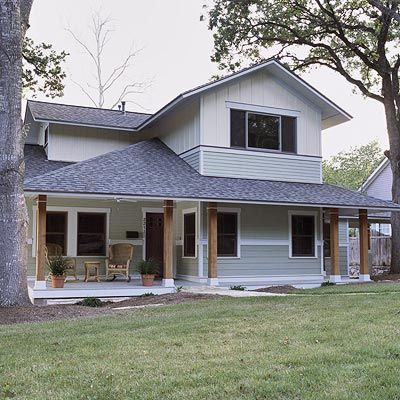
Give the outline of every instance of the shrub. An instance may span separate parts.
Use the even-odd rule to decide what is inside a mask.
[[[334,282],[330,282],[328,279],[328,281],[324,281],[321,285],[321,287],[328,286],[332,286],[336,284]]]
[[[246,287],[242,285],[234,285],[230,286],[230,288],[231,290],[244,291],[246,290]]]
[[[138,264],[138,268],[141,274],[148,275],[153,275],[157,274],[159,265],[158,266],[158,262],[153,259],[150,259],[146,260],[141,260]]]
[[[78,304],[83,306],[92,307],[100,307],[102,306],[102,302],[99,298],[93,297],[86,297],[81,301],[76,304]]]
[[[143,294],[139,297],[148,297],[155,296],[154,293],[150,292],[147,292]]]
[[[48,265],[51,275],[56,276],[62,276],[64,275],[68,265],[67,258],[60,256],[56,256],[51,258],[48,264]]]

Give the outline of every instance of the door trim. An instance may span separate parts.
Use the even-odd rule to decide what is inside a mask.
[[[142,257],[144,261],[146,258],[146,214],[149,213],[157,213],[164,214],[164,210],[162,207],[158,208],[146,207],[142,207],[142,218],[143,236],[142,253]]]

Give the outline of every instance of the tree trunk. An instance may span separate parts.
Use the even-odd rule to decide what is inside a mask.
[[[27,303],[29,299],[27,293],[26,267],[27,263],[27,215],[23,189],[24,170],[23,151],[25,138],[22,125],[21,114],[22,68],[22,41],[24,37],[32,1],[16,0],[0,0],[0,306],[6,306]]]
[[[384,105],[390,147],[389,158],[393,176],[392,191],[392,200],[396,203],[400,203],[400,123],[396,107],[391,80],[388,78],[383,80],[383,93],[385,94]],[[391,274],[400,274],[400,213],[396,212],[392,212],[391,216],[392,232],[391,265]]]

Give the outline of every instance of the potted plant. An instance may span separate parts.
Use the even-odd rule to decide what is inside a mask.
[[[68,264],[67,258],[60,256],[55,256],[50,259],[48,264],[52,280],[52,287],[55,288],[64,288],[65,274]]]
[[[143,260],[139,262],[138,267],[141,274],[142,282],[143,286],[152,286],[154,281],[155,276],[158,272],[158,263],[153,259],[149,259],[147,260]]]

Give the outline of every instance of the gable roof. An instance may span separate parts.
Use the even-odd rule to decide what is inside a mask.
[[[321,109],[322,113],[322,128],[325,129],[334,126],[352,119],[352,116],[296,74],[275,59],[271,58],[214,81],[204,84],[182,93],[175,98],[145,121],[140,126],[141,129],[155,121],[168,112],[186,100],[206,91],[227,83],[235,79],[237,79],[264,68],[268,70],[272,75],[291,87]]]
[[[192,200],[275,204],[353,208],[387,209],[400,209],[396,204],[366,196],[361,193],[329,185],[217,177],[202,176],[158,139],[153,139],[83,161],[31,179],[25,182],[25,192],[70,195],[95,195],[116,198],[120,197]]]
[[[363,192],[367,190],[370,186],[379,176],[389,164],[389,159],[385,157],[375,170],[371,173],[358,190]]]
[[[268,59],[264,61],[219,79],[191,89],[180,94],[152,115],[143,113],[129,112],[124,113],[118,110],[103,109],[29,100],[27,106],[32,114],[33,119],[38,122],[54,122],[58,123],[97,127],[109,129],[115,129],[139,131],[171,111],[185,101],[203,93],[264,68],[273,76],[296,91],[318,107],[322,112],[322,128],[324,129],[350,120],[352,116],[282,64],[274,59]]]
[[[24,147],[25,174],[25,180],[28,180],[34,177],[48,173],[72,164],[71,162],[49,161],[47,158],[47,156],[42,146],[38,145],[34,145],[26,144]]]
[[[133,131],[151,116],[151,114],[132,112],[126,111],[124,114],[122,111],[81,106],[63,104],[47,102],[28,100],[27,105],[35,122],[56,122],[66,124],[89,126],[109,129],[128,130]]]

